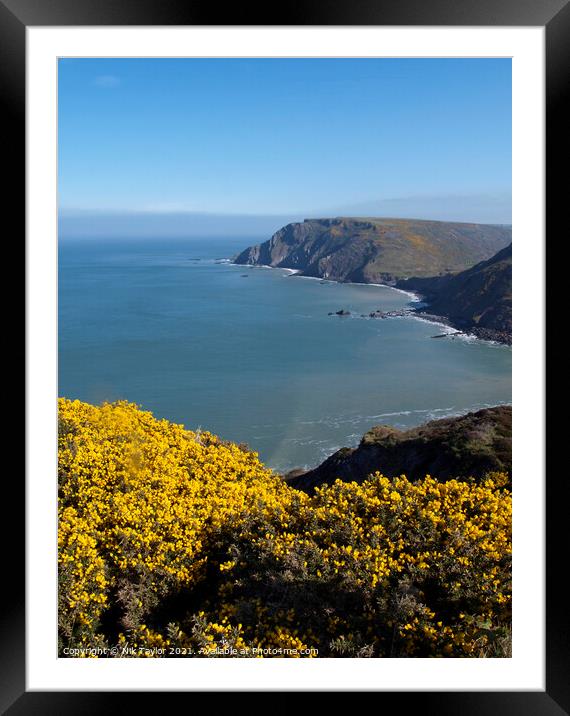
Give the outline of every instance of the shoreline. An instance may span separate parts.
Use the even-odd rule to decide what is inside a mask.
[[[449,334],[449,337],[460,336],[467,340],[471,340],[489,344],[512,347],[512,336],[490,329],[480,328],[476,326],[468,327],[460,325],[447,316],[429,313],[429,311],[423,311],[423,307],[411,307],[400,317],[404,318],[408,317],[441,326],[445,328],[452,328],[457,332]],[[313,276],[303,276],[301,270],[262,264],[239,264],[229,258],[228,265],[251,268],[262,268],[286,271],[289,275],[307,279],[332,282],[332,283],[353,285],[372,286],[387,288],[410,297],[410,303],[423,304],[424,297],[419,291],[407,290],[383,283],[369,282],[342,281],[335,279]],[[433,337],[445,337],[445,334]]]

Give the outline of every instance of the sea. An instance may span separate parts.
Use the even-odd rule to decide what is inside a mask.
[[[256,240],[247,237],[198,239],[61,239],[58,247],[59,396],[96,403],[124,399],[193,430],[208,430],[230,441],[247,444],[267,464],[279,472],[316,466],[340,447],[357,445],[365,431],[380,423],[406,428],[429,421],[511,401],[511,347],[460,337],[433,338],[450,329],[412,317],[368,318],[372,310],[391,311],[413,306],[414,296],[385,286],[346,284],[301,277],[287,270],[233,265],[230,259]],[[351,311],[349,316],[336,316],[338,310]]]

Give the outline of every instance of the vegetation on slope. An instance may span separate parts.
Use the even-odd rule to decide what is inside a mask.
[[[491,258],[453,276],[426,278],[417,278],[399,282],[398,286],[405,289],[419,291],[425,298],[428,304],[427,310],[435,314],[447,317],[459,328],[474,329],[478,336],[510,342],[512,332],[512,245],[508,245]]]
[[[436,475],[440,480],[473,478],[478,481],[491,472],[511,473],[512,447],[512,406],[497,406],[457,417],[435,420],[408,430],[402,430],[386,425],[376,426],[366,433],[357,448],[344,448],[336,452],[315,469],[296,475],[287,481],[291,486],[308,491],[325,483],[331,483],[337,480],[362,482],[372,473],[379,471],[389,477],[405,474],[412,480],[418,480],[427,474]]]
[[[330,219],[312,219],[287,225],[274,234],[271,239],[259,245],[248,248],[235,258],[236,263],[266,265],[300,270],[302,275],[326,278],[341,281],[393,283],[397,279],[411,277],[434,276],[463,270],[491,256],[511,241],[511,228],[506,226],[399,219],[377,219],[334,218]]]
[[[81,649],[98,648],[109,656],[310,656],[316,648],[319,656],[507,656],[510,613],[511,496],[504,475],[494,474],[476,484],[452,480],[442,483],[429,476],[413,483],[403,477],[390,479],[377,474],[359,484],[338,482],[318,489],[313,497],[292,488],[261,464],[256,455],[206,433],[190,432],[124,402],[94,406],[61,398],[59,405],[59,626],[61,655],[86,655]]]

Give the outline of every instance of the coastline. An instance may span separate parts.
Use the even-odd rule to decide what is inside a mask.
[[[303,276],[301,270],[263,264],[244,264],[236,263],[233,257],[226,262],[230,265],[251,268],[262,268],[286,271],[289,275],[312,280],[333,282],[331,283],[383,287],[404,294],[410,298],[410,303],[417,303],[421,306],[408,308],[398,317],[406,318],[407,317],[441,326],[443,328],[454,328],[455,333],[444,334],[435,337],[454,337],[497,345],[512,347],[512,337],[506,333],[474,326],[463,326],[448,316],[430,313],[422,310],[430,307],[424,303],[424,297],[420,292],[396,287],[386,283],[342,281],[336,279],[313,276]],[[384,316],[388,318],[392,316]]]
[[[504,332],[497,331],[493,329],[480,328],[476,326],[465,327],[448,317],[416,310],[412,312],[417,319],[455,329],[456,333],[449,335],[453,336],[462,336],[467,339],[477,340],[476,341],[512,347],[512,336]]]

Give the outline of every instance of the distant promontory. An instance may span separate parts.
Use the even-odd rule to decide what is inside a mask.
[[[511,226],[401,219],[384,219],[329,218],[311,219],[286,225],[265,242],[246,249],[233,259],[237,264],[260,265],[297,270],[298,275],[344,282],[380,283],[418,293],[426,303],[414,311],[434,320],[440,317],[461,331],[487,339],[509,344],[511,339]]]
[[[398,280],[413,277],[432,277],[462,271],[492,256],[511,242],[511,230],[510,226],[399,219],[324,218],[288,224],[276,232],[269,240],[246,249],[234,259],[237,264],[264,265],[298,270],[301,275],[350,282],[394,284]]]

